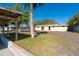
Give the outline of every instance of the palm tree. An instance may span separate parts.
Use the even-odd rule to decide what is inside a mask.
[[[30,3],[30,26],[31,38],[34,38],[34,31],[33,18],[32,19],[33,12],[32,14],[33,9],[34,9],[39,6],[43,4],[39,3]],[[26,4],[24,3],[25,8],[27,5],[29,6],[29,4]]]
[[[30,26],[31,38],[34,38],[34,29],[33,25],[32,14],[33,5],[34,4],[30,3]]]
[[[43,4],[41,3],[30,3],[30,25],[31,37],[34,38],[34,30],[33,23],[32,16],[33,12],[32,14],[33,9],[34,9],[39,6]]]

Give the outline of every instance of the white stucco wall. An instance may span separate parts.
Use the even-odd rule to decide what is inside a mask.
[[[67,31],[67,27],[51,27],[51,31]]]
[[[63,31],[67,31],[67,27],[55,27],[51,26],[50,29],[51,30],[49,30],[49,26],[44,26],[44,30],[42,30],[42,26],[38,26],[40,27],[35,27],[35,30],[42,31]]]
[[[41,30],[41,26],[37,26],[36,28],[35,26],[35,30]]]
[[[48,26],[44,26],[44,31],[49,31],[49,30]]]

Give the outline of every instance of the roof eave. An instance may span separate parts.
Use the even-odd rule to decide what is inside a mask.
[[[20,14],[24,14],[22,12],[11,10],[6,8],[0,7],[0,9],[8,10],[8,11]]]

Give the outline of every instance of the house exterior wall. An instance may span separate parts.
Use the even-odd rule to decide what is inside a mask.
[[[42,31],[49,31],[48,26],[44,26],[44,30]]]
[[[42,26],[39,26],[35,27],[35,30],[42,30],[41,27]]]
[[[67,31],[67,27],[51,27],[51,31]]]
[[[44,26],[44,30],[42,30],[42,26],[38,26],[40,27],[35,27],[35,30],[39,31],[67,31],[67,27],[57,27],[55,26],[56,27],[50,26],[50,30],[49,30],[49,26]]]
[[[37,26],[36,28],[35,26],[35,30],[42,31],[49,31],[48,26],[43,26],[45,28],[42,30],[42,26]]]

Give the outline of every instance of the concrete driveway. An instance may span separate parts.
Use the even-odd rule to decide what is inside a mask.
[[[52,32],[52,35],[57,35],[55,36],[62,38],[58,40],[60,41],[58,42],[59,44],[59,49],[58,47],[54,50],[56,50],[55,53],[56,51],[56,55],[62,55],[75,56],[79,56],[79,33],[67,32]]]

